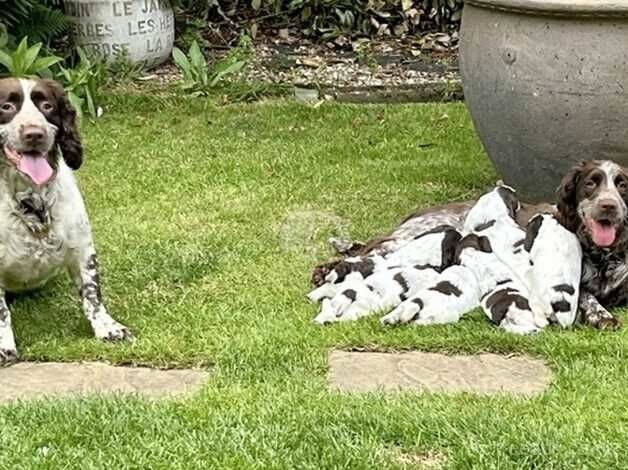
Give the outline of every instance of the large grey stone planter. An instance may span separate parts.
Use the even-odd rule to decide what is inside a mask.
[[[462,20],[460,59],[465,99],[480,138],[490,158],[505,181],[517,188],[522,196],[532,200],[553,200],[556,188],[565,170],[578,160],[610,158],[628,166],[628,0],[611,2],[598,0],[466,0]]]
[[[169,58],[173,47],[175,29],[173,9],[170,0],[64,0],[64,9],[72,24],[72,37],[75,45],[83,47],[89,54],[109,62],[123,59],[135,64],[142,64],[147,68],[161,63]]]

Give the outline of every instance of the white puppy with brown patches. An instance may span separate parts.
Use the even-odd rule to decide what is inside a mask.
[[[457,322],[461,316],[478,305],[479,301],[479,293],[477,280],[473,272],[466,266],[455,265],[448,268],[440,274],[434,284],[419,291],[381,319],[382,325],[393,325],[399,323],[412,323],[416,325],[445,324]]]
[[[580,256],[576,237],[560,226],[551,215],[543,215],[535,217],[525,231],[517,225],[513,217],[518,205],[513,189],[502,186],[480,198],[477,204],[469,212],[464,226],[470,233],[458,242],[455,265],[444,270],[433,285],[419,291],[382,319],[384,325],[403,323],[422,325],[457,322],[467,311],[480,306],[492,322],[507,331],[517,334],[536,333],[553,321],[564,327],[572,324],[575,318]],[[561,265],[557,257],[567,258]]]
[[[417,289],[430,284],[438,275],[441,270],[453,263],[456,244],[461,235],[449,225],[438,225],[400,245],[398,249],[383,256],[375,255],[364,257],[350,257],[336,264],[326,276],[323,284],[309,293],[308,298],[313,302],[328,301],[323,303],[319,314],[314,321],[321,324],[339,321],[353,320],[366,315],[395,307]]]
[[[532,218],[529,223],[523,249],[529,252],[531,267],[529,274],[529,280],[531,293],[530,300],[533,311],[540,312],[550,321],[559,324],[562,328],[570,327],[575,322],[577,313],[582,262],[582,249],[579,241],[575,234],[564,228],[552,214],[541,214]]]
[[[526,298],[527,288],[510,267],[514,265],[528,269],[527,253],[514,254],[512,245],[519,240],[523,240],[525,233],[512,218],[520,206],[512,188],[501,185],[494,190],[482,196],[469,212],[464,224],[465,232],[471,232],[457,243],[455,265],[444,270],[434,284],[425,288],[381,319],[383,324],[412,323],[418,325],[439,324],[456,322],[471,309],[481,306],[487,315],[496,325],[515,333],[532,333],[545,325],[535,326],[534,318]]]
[[[97,338],[105,340],[124,340],[132,337],[130,331],[108,314],[102,302],[97,260],[89,222],[83,199],[72,172],[80,167],[82,160],[82,148],[75,120],[76,113],[66,98],[63,88],[56,82],[48,80],[2,79],[0,83],[0,226],[0,364],[16,360],[18,355],[11,324],[11,314],[5,299],[5,292],[22,292],[40,287],[61,269],[66,268],[80,293],[84,312],[92,327]]]
[[[382,318],[382,324],[389,325],[408,323],[419,325],[444,324],[458,322],[463,315],[480,305],[491,321],[507,331],[518,334],[527,334],[537,332],[548,323],[544,318],[539,321],[532,312],[529,304],[527,287],[515,276],[510,268],[500,260],[492,248],[489,238],[483,235],[469,234],[460,241],[457,260],[459,264],[449,267],[439,275],[434,284],[421,290],[400,305],[389,314]]]
[[[356,320],[361,317],[369,315],[379,311],[387,311],[414,294],[416,290],[431,284],[439,277],[439,273],[431,268],[395,267],[385,270],[377,271],[362,281],[350,280],[340,285],[338,292],[328,298],[323,299],[322,307],[314,322],[324,324],[340,321]]]

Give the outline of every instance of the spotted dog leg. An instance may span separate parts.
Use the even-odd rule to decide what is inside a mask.
[[[11,324],[11,313],[7,305],[4,292],[0,290],[0,365],[6,364],[18,360],[18,355]]]
[[[578,306],[578,293],[571,283],[564,283],[551,286],[543,286],[543,288],[536,290],[545,294],[541,299],[535,301],[532,310],[536,310],[546,312],[546,317],[563,328],[568,328],[572,326],[576,319]],[[539,309],[538,305],[542,305]]]
[[[338,292],[339,288],[339,284],[326,283],[318,287],[307,294],[307,298],[313,303],[321,302],[324,298],[331,298],[335,296]]]
[[[619,320],[616,318],[602,306],[593,294],[583,290],[580,292],[579,305],[579,309],[581,314],[582,322],[590,326],[600,329],[616,329],[621,325]]]
[[[82,256],[77,262],[70,266],[70,274],[81,295],[84,314],[90,323],[97,338],[106,341],[113,341],[128,340],[133,338],[131,331],[125,326],[114,320],[108,313],[102,301],[97,257],[93,249],[87,251],[86,256]]]
[[[335,322],[346,321],[355,321],[376,311],[381,308],[381,299],[365,285],[357,283],[353,283],[330,299],[323,299],[321,311],[314,320],[314,322],[322,325]]]
[[[326,296],[330,301],[323,305],[320,313],[314,321],[323,324],[339,321],[355,320],[379,311],[389,311],[421,289],[432,284],[440,277],[440,273],[432,269],[418,269],[411,267],[397,267],[378,270],[364,279],[353,278],[345,280],[341,285],[328,283],[309,294],[311,299],[312,294],[331,293],[332,289],[325,293],[324,288],[337,287],[332,295]]]

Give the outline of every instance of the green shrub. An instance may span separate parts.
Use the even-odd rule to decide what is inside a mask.
[[[237,0],[177,0],[178,9],[194,17],[212,21],[237,23],[248,22],[257,26],[277,28],[294,27],[308,36],[330,38],[341,36],[356,37],[384,36],[389,35],[400,36],[428,30],[446,30],[458,27],[462,10],[463,0],[248,0],[244,2]]]
[[[236,48],[232,51],[224,58],[215,62],[211,68],[209,66],[197,42],[193,40],[187,55],[182,52],[179,48],[175,47],[172,52],[173,59],[182,76],[182,89],[194,96],[207,95],[210,90],[215,87],[226,77],[240,71],[246,63],[247,58],[242,47]]]
[[[40,52],[42,47],[42,43],[38,43],[28,47],[28,37],[24,37],[20,42],[16,49],[11,51],[7,50],[0,50],[0,69],[4,69],[0,73],[5,76],[19,77],[40,76],[52,76],[49,68],[63,60],[59,57],[48,55],[40,57]]]
[[[64,85],[68,98],[81,118],[86,113],[94,120],[102,114],[101,99],[101,95],[100,91],[105,83],[107,76],[107,67],[103,62],[91,60],[82,48],[77,48],[78,63],[73,68],[69,68],[59,65],[59,72],[56,78]]]
[[[145,68],[142,62],[135,63],[131,60],[127,51],[123,50],[115,54],[113,61],[107,63],[108,78],[108,82],[112,84],[125,84],[130,83],[139,78],[142,74]]]
[[[69,26],[69,20],[63,13],[61,7],[61,0],[0,0],[0,24],[3,24],[8,34],[12,38],[21,38],[27,36],[38,42],[48,43],[54,38],[66,32]]]

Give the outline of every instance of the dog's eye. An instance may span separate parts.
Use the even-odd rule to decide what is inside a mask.
[[[12,112],[16,110],[15,105],[9,102],[5,102],[0,108],[3,111],[8,112]]]
[[[619,178],[616,182],[616,186],[618,190],[623,192],[627,190],[628,190],[628,184],[626,181],[626,180]]]
[[[589,179],[589,180],[585,182],[585,187],[588,189],[593,189],[597,186],[597,182],[595,180],[591,179]]]
[[[44,112],[48,112],[52,111],[54,107],[53,106],[50,102],[46,101],[45,101],[40,104],[41,108]]]

